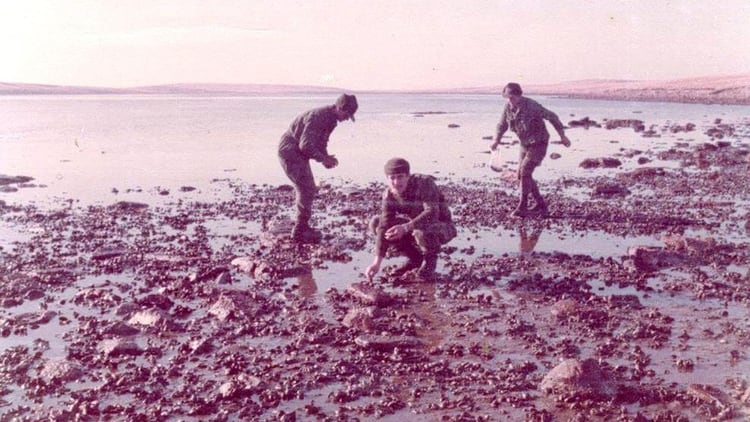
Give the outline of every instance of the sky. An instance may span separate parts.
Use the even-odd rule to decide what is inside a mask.
[[[705,76],[746,74],[750,72],[750,0],[618,1],[520,0],[385,0],[268,0],[0,0],[0,82],[113,87],[130,87],[177,83],[285,84],[327,86],[357,90],[454,88],[500,86],[511,79],[528,85],[591,79],[666,80]]]

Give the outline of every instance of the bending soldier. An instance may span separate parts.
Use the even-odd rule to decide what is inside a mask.
[[[335,104],[310,110],[296,117],[282,137],[279,144],[278,153],[282,167],[295,188],[297,213],[296,220],[292,233],[293,240],[300,242],[314,243],[319,241],[321,237],[320,232],[311,228],[309,223],[312,213],[312,205],[317,189],[310,165],[310,159],[320,162],[328,169],[338,166],[338,161],[334,155],[328,154],[327,147],[330,135],[339,122],[349,119],[354,120],[354,115],[358,108],[356,97],[352,95],[343,94],[337,100]]]

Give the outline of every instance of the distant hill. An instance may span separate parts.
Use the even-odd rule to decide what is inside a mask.
[[[129,89],[128,92],[150,94],[174,94],[197,95],[225,95],[236,96],[262,94],[282,94],[305,93],[340,93],[344,91],[341,88],[313,86],[291,85],[255,84],[171,84],[169,85],[163,85],[140,87]]]
[[[733,104],[750,105],[750,74],[726,76],[702,77],[661,81],[611,80],[590,80],[566,82],[556,84],[538,85],[530,84],[522,86],[526,94],[553,95],[575,98],[602,99],[630,101],[655,101],[689,103],[718,104]],[[502,86],[474,88],[465,91],[471,92],[492,93],[499,94],[502,90]]]
[[[0,95],[84,95],[107,94],[128,94],[200,95],[212,96],[219,95],[238,96],[264,94],[323,93],[340,93],[344,91],[339,88],[312,86],[290,85],[253,84],[173,84],[125,88],[88,87],[78,86],[66,86],[35,84],[0,83]]]
[[[616,80],[589,80],[565,82],[554,84],[526,84],[520,81],[526,94],[563,96],[573,98],[604,99],[630,101],[654,101],[714,104],[735,104],[750,105],[750,74],[704,77],[658,81]],[[347,91],[340,88],[315,86],[257,84],[176,84],[123,88],[89,87],[30,84],[0,83],[0,95],[71,95],[124,94],[179,95],[208,96],[228,96],[288,94],[336,94]],[[464,93],[499,94],[502,90],[502,85],[497,86],[432,90],[408,91],[370,91],[368,92]]]

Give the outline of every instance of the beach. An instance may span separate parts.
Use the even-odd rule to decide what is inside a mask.
[[[498,117],[497,96],[444,94],[410,97],[373,96],[356,123],[340,127],[332,148],[343,163],[337,174],[314,167],[319,186],[313,222],[324,234],[321,244],[301,245],[289,241],[294,193],[277,168],[274,142],[297,109],[323,100],[316,97],[263,99],[278,106],[276,115],[261,105],[253,115],[249,99],[173,98],[59,98],[44,105],[66,138],[58,147],[40,146],[53,158],[36,168],[23,161],[24,135],[31,132],[41,144],[49,135],[23,126],[5,132],[11,174],[0,179],[1,291],[0,420],[102,420],[530,420],[744,420],[750,416],[750,310],[750,215],[750,127],[745,108],[722,105],[671,105],[634,96],[626,101],[574,102],[565,98],[543,98],[561,117],[574,144],[569,150],[553,142],[540,171],[541,188],[551,206],[549,218],[511,218],[517,196],[515,143],[503,150],[504,163],[500,173],[488,169],[486,148]],[[416,171],[434,175],[449,201],[460,235],[442,249],[435,282],[386,275],[403,257],[390,257],[383,272],[370,283],[362,273],[371,260],[373,240],[366,232],[384,187],[380,166],[395,150],[410,154]],[[60,123],[55,112],[70,103],[129,116],[124,121],[141,122],[144,106],[186,129],[170,136],[165,129],[127,132],[76,121],[75,115]],[[227,118],[207,123],[196,117],[216,108]]]

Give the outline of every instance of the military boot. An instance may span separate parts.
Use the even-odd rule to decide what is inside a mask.
[[[410,271],[418,268],[422,265],[423,259],[422,254],[418,247],[410,241],[408,241],[398,249],[407,257],[407,261],[395,269],[391,274],[392,276],[397,277],[403,276],[405,274]]]
[[[425,281],[430,281],[434,279],[438,256],[438,251],[431,251],[426,253],[424,257],[424,261],[418,271],[417,274],[419,278]]]
[[[313,229],[306,224],[302,223],[298,223],[293,228],[291,237],[295,242],[302,243],[317,243],[321,241],[322,235],[320,231]]]
[[[535,204],[534,208],[530,209],[530,214],[537,217],[548,217],[549,213],[546,203],[544,199],[540,193],[537,183],[534,181],[532,181],[531,186],[531,194],[534,200]]]
[[[530,213],[525,203],[519,203],[519,205],[512,211],[511,215],[515,217],[523,218],[529,216]]]

